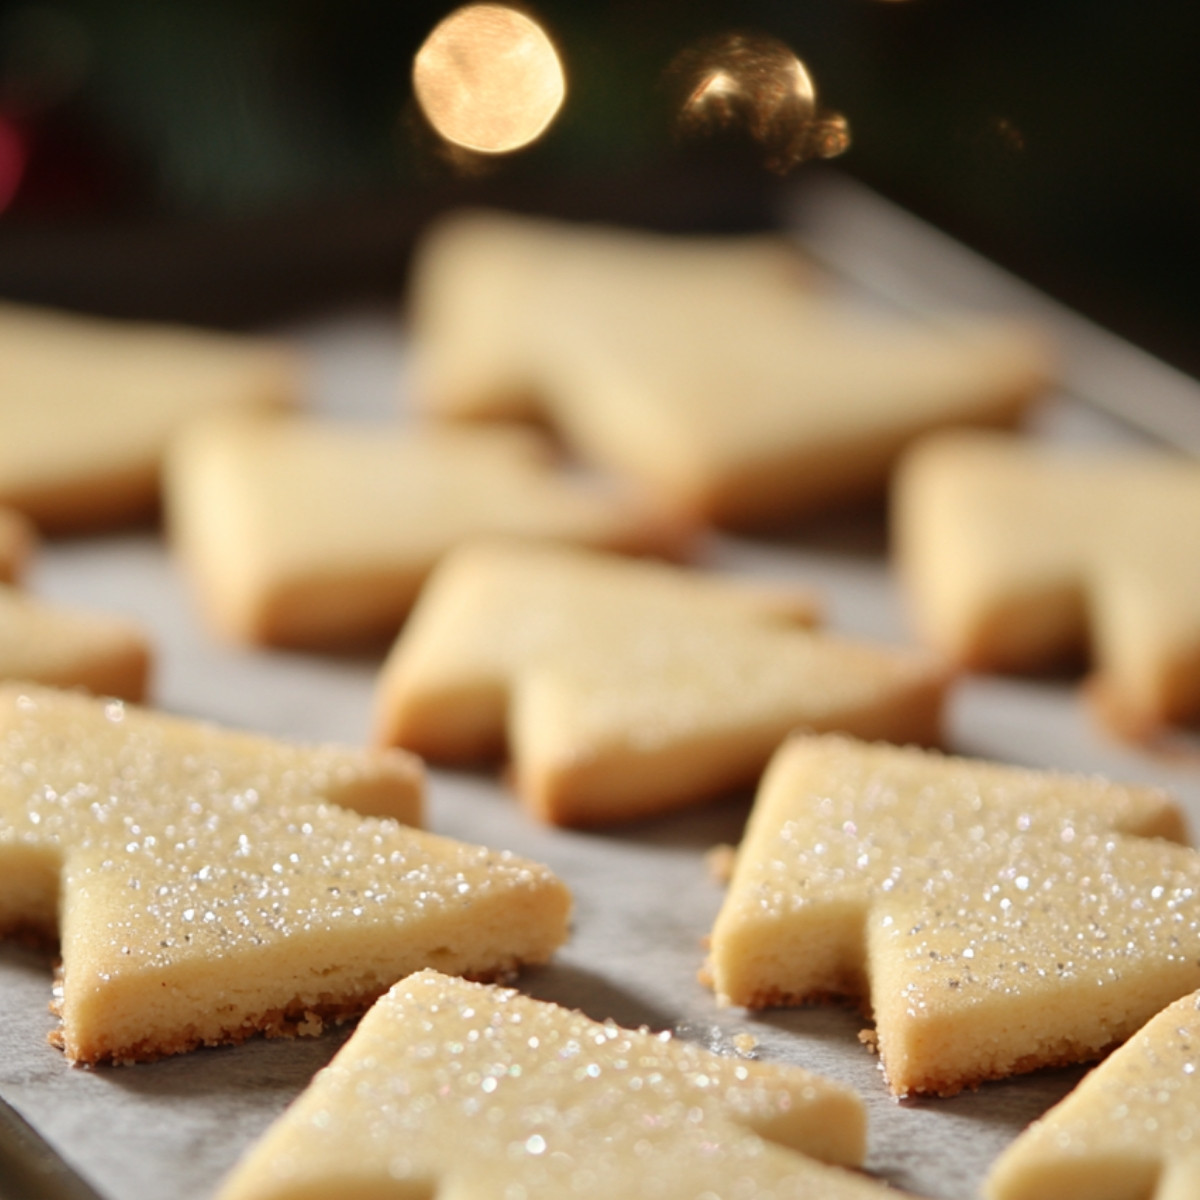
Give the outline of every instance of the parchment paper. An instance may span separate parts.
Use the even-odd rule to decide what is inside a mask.
[[[438,832],[521,852],[551,864],[577,897],[573,937],[553,965],[521,976],[524,990],[627,1025],[667,1028],[720,1049],[748,1032],[763,1059],[796,1062],[852,1084],[870,1106],[870,1170],[894,1184],[929,1197],[972,1197],[993,1157],[1021,1128],[1070,1089],[1084,1069],[1038,1073],[945,1100],[898,1102],[888,1096],[872,1055],[855,1039],[863,1019],[851,1010],[817,1008],[756,1014],[720,1008],[695,977],[722,893],[705,866],[704,853],[717,842],[737,842],[749,797],[614,832],[581,834],[541,828],[526,817],[495,776],[433,771],[429,823]],[[17,947],[0,945],[0,1093],[99,1194],[112,1200],[207,1199],[236,1158],[342,1044],[345,1029],[311,1040],[253,1042],[129,1068],[73,1069],[47,1044],[50,959]],[[1182,444],[1200,445],[1200,387],[1056,307],[862,190],[833,178],[804,189],[789,216],[806,244],[867,301],[920,309],[947,299],[1038,313],[1060,332],[1069,351],[1067,387],[1034,423],[1037,437],[1124,442],[1144,436],[1112,414],[1135,402],[1137,421]],[[153,630],[160,653],[155,699],[165,709],[297,739],[364,741],[378,658],[344,659],[231,649],[214,642],[200,626],[190,598],[157,537],[150,533],[48,545],[30,583],[46,597],[135,614]],[[1200,830],[1200,756],[1155,757],[1117,745],[1092,725],[1071,683],[973,678],[956,687],[950,709],[950,748],[1029,765],[1100,771],[1117,778],[1158,782],[1174,787]],[[886,564],[880,519],[869,514],[772,542],[713,537],[706,556],[713,565],[813,582],[824,591],[833,627],[896,642],[907,637],[902,612]],[[403,370],[403,336],[393,313],[342,314],[287,332],[309,348],[316,366],[313,406],[348,419],[390,419],[396,414]]]

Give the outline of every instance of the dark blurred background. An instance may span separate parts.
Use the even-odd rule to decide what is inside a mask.
[[[560,116],[540,142],[510,157],[448,155],[414,105],[412,58],[433,26],[456,6],[395,0],[3,0],[0,4],[0,295],[110,312],[235,325],[274,320],[350,301],[397,294],[412,238],[434,212],[463,201],[682,229],[743,229],[770,222],[781,190],[800,187],[812,172],[834,169],[853,174],[1075,306],[1193,373],[1200,373],[1200,108],[1194,84],[1200,39],[1200,6],[1192,0],[1105,4],[1027,0],[982,5],[950,0],[811,0],[807,3],[640,0],[525,6],[553,34],[566,68],[569,92]],[[670,66],[681,54],[733,30],[747,30],[788,45],[809,68],[822,109],[845,117],[852,143],[833,163],[772,164],[750,131],[730,125],[682,137]]]

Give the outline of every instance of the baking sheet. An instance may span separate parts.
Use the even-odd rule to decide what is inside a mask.
[[[529,820],[494,775],[431,771],[429,825],[440,833],[510,849],[546,861],[569,883],[577,899],[573,936],[552,965],[522,975],[523,990],[623,1024],[670,1029],[721,1050],[748,1032],[763,1059],[795,1062],[850,1083],[869,1108],[869,1170],[891,1183],[929,1197],[972,1197],[994,1156],[1022,1127],[1072,1087],[1083,1068],[1039,1073],[943,1100],[896,1101],[887,1094],[874,1059],[856,1040],[861,1017],[843,1008],[816,1008],[752,1014],[718,1007],[696,976],[721,894],[704,861],[711,845],[736,841],[748,810],[748,796],[614,832],[586,834],[546,829]],[[77,1176],[55,1174],[53,1161],[32,1156],[39,1195],[205,1200],[224,1173],[345,1040],[345,1029],[311,1040],[252,1042],[128,1068],[72,1069],[46,1042],[51,963],[46,955],[0,945],[0,1094]],[[865,302],[925,311],[946,300],[1036,313],[1060,334],[1069,356],[1066,386],[1033,422],[1035,436],[1068,441],[1129,442],[1153,437],[1200,448],[1200,386],[1064,311],[861,188],[831,175],[801,189],[787,215],[804,241]],[[134,534],[48,545],[34,569],[29,586],[50,599],[131,612],[151,628],[160,651],[155,700],[164,709],[296,739],[364,741],[378,660],[245,651],[217,644],[201,629],[190,597],[156,537]],[[1071,682],[980,678],[959,683],[949,707],[949,748],[1017,763],[1092,771],[1172,786],[1200,829],[1200,747],[1186,740],[1171,755],[1141,753],[1107,739],[1090,723]],[[898,642],[906,637],[899,601],[885,561],[879,518],[859,513],[775,542],[713,537],[705,554],[711,565],[814,584],[823,591],[834,628]],[[286,332],[308,348],[316,366],[311,405],[347,419],[392,419],[405,360],[402,336],[391,313],[345,313]],[[13,1162],[31,1163],[29,1130],[0,1120],[0,1195],[32,1196],[30,1180],[17,1181]]]

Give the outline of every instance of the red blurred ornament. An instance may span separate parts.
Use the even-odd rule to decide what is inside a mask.
[[[15,198],[25,174],[28,158],[28,152],[25,140],[18,128],[9,118],[0,112],[0,213],[4,212]]]

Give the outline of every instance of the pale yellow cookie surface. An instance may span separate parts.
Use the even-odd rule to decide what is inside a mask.
[[[1119,728],[1137,733],[1200,716],[1200,469],[1182,456],[1144,452],[1066,452],[999,435],[942,435],[914,448],[898,476],[893,499],[895,544],[914,623],[923,639],[963,665],[978,669],[1039,670],[1090,649],[1096,693],[1105,713]]]
[[[1073,1092],[1028,1129],[998,1158],[984,1186],[988,1200],[1149,1200],[1187,1200],[1200,1194],[1200,1011],[1200,993],[1193,993],[1171,1004],[1085,1078]]]
[[[376,694],[376,738],[448,762],[499,754],[507,744],[521,797],[537,815],[560,824],[599,825],[684,806],[754,782],[774,747],[794,728],[839,729],[873,737],[935,743],[946,676],[927,656],[826,635],[797,627],[781,597],[742,588],[737,581],[565,548],[478,544],[461,549],[440,567],[384,666]]]
[[[58,532],[96,529],[148,514],[156,504],[160,461],[169,438],[184,422],[211,410],[277,406],[294,402],[300,389],[300,368],[292,351],[271,341],[172,327],[106,320],[0,303],[0,501],[21,510],[42,527]]]
[[[249,642],[318,646],[391,635],[401,623],[430,569],[457,542],[482,532],[571,541],[625,550],[678,549],[680,529],[625,497],[573,480],[558,469],[543,439],[519,429],[410,429],[341,425],[305,418],[222,419],[193,427],[175,444],[166,475],[173,542],[197,589],[206,615],[225,636]]]
[[[0,508],[0,584],[17,582],[36,544],[36,536],[33,526],[23,515],[12,509]]]
[[[420,816],[421,768],[410,755],[295,746],[73,694],[11,686],[0,689],[0,929],[61,934],[60,1042],[71,1061],[137,1061],[256,1034],[318,1033],[324,1020],[356,1015],[398,979],[425,965],[487,978],[548,957],[565,937],[569,896],[547,869],[515,856],[427,834],[399,822]]]
[[[97,695],[111,696],[136,702],[146,698],[153,652],[147,635],[137,623],[128,619],[52,605],[11,587],[0,585],[0,680],[22,680],[60,687],[78,687]]]
[[[476,418],[536,416],[545,399],[542,357],[548,340],[540,322],[559,304],[574,308],[595,289],[624,292],[632,305],[651,301],[634,294],[638,285],[655,289],[655,299],[677,303],[680,293],[702,298],[722,289],[792,296],[810,271],[782,237],[680,237],[602,226],[585,226],[486,210],[465,210],[445,216],[419,242],[410,282],[408,312],[412,332],[410,381],[413,400],[423,409],[441,416]]]
[[[864,1152],[865,1114],[853,1092],[804,1070],[723,1057],[668,1037],[631,1031],[502,989],[469,984],[426,971],[400,982],[369,1012],[341,1053],[241,1162],[218,1194],[220,1200],[292,1200],[320,1196],[453,1196],[462,1200],[499,1196],[689,1200],[710,1194],[833,1199],[897,1195],[863,1176],[828,1164],[858,1165]]]
[[[1127,1037],[1162,1006],[1200,984],[1200,853],[1170,840],[1185,836],[1179,809],[1160,791],[827,737],[795,739],[779,751],[765,774],[712,936],[708,974],[717,993],[733,1003],[758,1007],[837,996],[860,999],[873,1012],[879,1051],[890,1086],[897,1093],[951,1093],[989,1078],[1096,1057]]]
[[[414,282],[415,395],[434,411],[474,415],[536,410],[551,419],[580,456],[638,481],[690,515],[729,524],[776,522],[880,489],[900,448],[922,431],[946,425],[1011,423],[1047,385],[1052,371],[1044,338],[1022,324],[990,317],[955,317],[935,324],[857,310],[811,277],[801,286],[781,267],[782,250],[753,242],[712,243],[685,256],[669,239],[627,236],[628,246],[592,229],[495,217],[452,222],[435,235]]]

